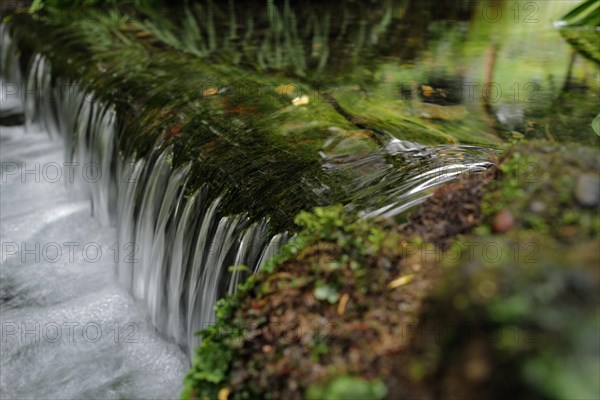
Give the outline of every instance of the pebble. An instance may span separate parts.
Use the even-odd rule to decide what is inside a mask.
[[[268,345],[263,345],[262,348],[262,352],[266,354],[267,354],[271,353],[273,349],[272,346]]]
[[[578,177],[575,192],[575,196],[577,200],[581,205],[589,207],[597,206],[599,202],[600,198],[600,176],[593,174],[584,174]]]
[[[546,207],[544,203],[540,201],[533,201],[531,205],[531,211],[535,212],[536,213],[540,213],[544,211]]]
[[[509,231],[514,225],[514,219],[512,213],[507,209],[501,209],[495,216],[493,220],[492,227],[494,232],[500,233]]]

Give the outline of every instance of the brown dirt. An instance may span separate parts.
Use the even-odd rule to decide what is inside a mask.
[[[441,249],[447,249],[452,239],[459,235],[468,233],[474,227],[484,222],[480,204],[486,192],[483,188],[497,177],[497,167],[492,167],[484,173],[478,174],[467,174],[455,182],[442,186],[415,212],[410,215],[408,223],[401,226],[400,231],[407,236],[421,237],[424,241],[432,243]]]

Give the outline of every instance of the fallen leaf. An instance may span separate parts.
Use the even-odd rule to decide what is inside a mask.
[[[203,96],[206,97],[214,95],[218,93],[218,88],[216,87],[209,87],[203,91]]]
[[[339,302],[337,310],[338,315],[343,315],[345,311],[346,307],[347,304],[350,298],[349,294],[345,293],[346,294],[343,294]]]
[[[220,389],[220,390],[218,393],[218,400],[228,400],[229,392],[230,394],[230,389],[225,387],[225,388]]]
[[[422,85],[422,92],[425,97],[428,97],[432,95],[434,91],[432,87],[427,85]]]
[[[292,104],[295,106],[299,106],[308,104],[309,102],[309,98],[307,95],[304,95],[297,97],[292,100]]]
[[[414,278],[414,274],[409,274],[402,276],[392,281],[388,286],[389,288],[393,289],[407,284],[411,282]]]
[[[295,89],[295,86],[292,84],[283,84],[285,85],[280,85],[275,88],[275,90],[278,94],[285,95],[291,95]]]

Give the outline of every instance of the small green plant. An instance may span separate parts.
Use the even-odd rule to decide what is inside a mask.
[[[488,216],[492,215],[511,204],[517,199],[522,198],[526,193],[523,188],[529,183],[534,183],[536,176],[536,164],[531,158],[522,155],[518,152],[514,152],[510,158],[500,164],[499,167],[503,178],[496,184],[500,190],[491,193],[485,197],[482,206],[483,213]]]
[[[317,300],[327,301],[332,304],[336,303],[339,298],[339,294],[337,289],[332,285],[319,281],[321,282],[317,282],[314,292],[314,295]]]
[[[325,384],[313,385],[308,388],[306,396],[308,400],[320,400],[324,399],[337,400],[379,400],[384,398],[387,393],[387,387],[381,380],[377,379],[369,381],[361,378],[349,376],[338,376]]]
[[[341,204],[328,207],[317,207],[311,212],[300,212],[295,219],[296,224],[301,228],[294,240],[285,245],[279,253],[269,260],[262,271],[270,274],[280,265],[309,247],[318,243],[331,243],[340,247],[343,252],[342,256],[326,265],[322,264],[314,265],[313,269],[321,269],[329,266],[331,274],[327,281],[319,280],[314,284],[314,296],[318,300],[334,304],[340,299],[341,275],[337,272],[341,265],[347,265],[357,277],[364,275],[362,259],[378,250],[386,237],[385,233],[372,225],[372,221],[363,220],[345,211]],[[216,398],[219,391],[226,386],[229,368],[244,333],[243,322],[235,320],[235,311],[244,297],[252,290],[257,290],[254,277],[250,277],[247,281],[239,285],[236,294],[217,301],[216,310],[217,323],[199,333],[203,338],[201,345],[196,349],[192,367],[185,379],[182,398]],[[360,399],[381,399],[387,390],[381,381],[370,381],[349,377],[340,377],[335,379],[326,387],[311,389],[317,398],[350,398],[346,394],[358,395]],[[325,344],[317,343],[312,350],[312,356],[317,359],[328,351]],[[229,271],[245,271],[245,266],[231,266]],[[322,393],[326,397],[318,397],[318,393]],[[347,385],[349,392],[344,391]]]
[[[242,323],[232,323],[230,318],[237,302],[238,297],[233,296],[218,301],[216,306],[217,322],[199,333],[203,338],[200,346],[196,348],[192,361],[192,367],[184,379],[184,387],[181,395],[181,399],[200,398],[216,398],[220,389],[227,378],[230,365],[235,353],[236,346],[245,333]]]

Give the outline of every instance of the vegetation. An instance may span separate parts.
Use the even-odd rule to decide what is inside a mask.
[[[226,394],[228,399],[264,398],[346,398],[342,386],[365,398],[430,397],[436,392],[444,397],[503,398],[510,396],[533,398],[562,398],[576,394],[585,399],[599,391],[593,377],[599,369],[593,331],[598,321],[597,304],[598,216],[594,209],[579,203],[576,185],[570,183],[589,173],[598,174],[598,151],[574,146],[561,158],[556,157],[558,147],[547,142],[512,145],[499,162],[497,172],[463,177],[460,181],[442,188],[400,227],[388,222],[356,219],[337,206],[299,214],[296,221],[302,228],[297,238],[272,260],[268,268],[247,282],[235,296],[220,301],[217,324],[203,332],[204,339],[196,355],[181,398],[212,398]],[[511,224],[502,223],[498,214],[511,214]],[[538,202],[556,204],[542,210]],[[532,165],[540,168],[540,175],[533,174]]]
[[[140,32],[128,15],[116,13],[104,15],[92,13],[85,18],[71,19],[61,15],[33,20],[25,14],[15,15],[11,23],[22,28],[13,31],[22,50],[22,66],[28,65],[31,55],[36,52],[45,53],[51,60],[55,77],[78,82],[102,102],[115,105],[121,120],[120,148],[124,153],[145,156],[156,142],[165,147],[175,144],[174,166],[193,161],[191,192],[206,182],[210,185],[214,196],[225,192],[224,208],[229,212],[250,212],[254,218],[270,216],[277,231],[290,224],[294,215],[307,204],[315,205],[344,195],[336,192],[338,177],[324,173],[320,167],[321,159],[316,151],[330,134],[327,128],[334,124],[347,131],[353,128],[327,104],[310,104],[300,107],[293,106],[294,92],[279,94],[274,89],[282,85],[280,80],[238,71],[233,67],[211,65],[153,45],[135,36]],[[334,193],[320,196],[304,188],[328,185]],[[38,36],[50,38],[61,46],[48,49],[36,40]],[[269,90],[266,96],[257,95],[256,90]]]
[[[129,3],[137,5],[150,5],[159,3],[163,0],[130,0],[125,2],[114,0],[34,0],[30,8],[30,12],[38,12],[45,8],[63,8],[87,6],[114,6],[125,3]]]
[[[115,106],[119,120],[119,148],[122,153],[143,157],[156,145],[162,148],[174,145],[174,167],[191,161],[192,178],[187,187],[189,193],[208,183],[212,197],[223,195],[222,209],[225,214],[248,213],[253,220],[270,218],[273,233],[293,228],[293,218],[300,210],[320,205],[348,202],[353,196],[347,182],[352,182],[357,173],[351,168],[323,168],[323,159],[319,152],[328,143],[338,138],[346,143],[343,155],[345,160],[367,160],[394,136],[424,144],[468,142],[479,143],[499,142],[494,136],[446,134],[429,123],[388,110],[377,119],[357,120],[348,104],[340,107],[312,80],[289,74],[285,67],[268,74],[217,58],[204,59],[193,52],[183,52],[166,39],[166,31],[156,28],[164,21],[146,8],[125,6],[108,9],[100,11],[89,7],[77,9],[77,18],[59,7],[46,7],[34,15],[21,13],[11,16],[7,21],[21,50],[21,66],[25,71],[35,53],[45,54],[52,66],[54,80],[76,82],[101,102]],[[39,36],[54,44],[51,48],[39,41]],[[285,50],[284,44],[274,45],[274,51]],[[204,31],[202,38],[209,39],[212,34]],[[246,34],[255,39],[250,29]],[[268,28],[278,32],[279,27]]]
[[[598,236],[600,232],[600,217],[587,207],[573,207],[574,197],[578,190],[583,190],[585,175],[578,172],[583,171],[594,171],[598,166],[598,161],[594,156],[593,150],[580,147],[573,144],[561,147],[548,143],[541,145],[531,141],[531,144],[509,149],[504,155],[506,161],[501,163],[501,171],[508,178],[498,181],[495,185],[497,190],[486,197],[483,205],[484,215],[490,218],[502,210],[508,210],[511,214],[520,218],[515,228],[522,230],[530,230],[551,236],[565,244],[575,244],[583,239]],[[558,160],[555,154],[561,149],[564,153]],[[555,194],[551,198],[548,193]]]
[[[115,105],[118,117],[120,153],[145,157],[155,148],[173,148],[172,167],[190,163],[189,193],[206,184],[212,197],[223,196],[221,214],[245,214],[254,220],[269,218],[273,234],[289,229],[297,235],[254,276],[216,306],[217,323],[199,333],[204,341],[195,351],[182,395],[184,399],[306,398],[310,399],[481,398],[592,398],[600,392],[597,336],[600,280],[598,276],[600,219],[598,211],[600,155],[590,122],[597,112],[597,66],[572,57],[567,65],[507,57],[516,51],[509,32],[533,36],[532,28],[510,28],[506,19],[495,25],[477,20],[469,29],[447,29],[445,11],[466,24],[483,6],[456,2],[446,10],[412,0],[405,3],[327,2],[314,10],[285,1],[254,8],[193,2],[158,13],[150,1],[80,1],[82,19],[63,14],[65,1],[35,1],[29,13],[17,13],[6,20],[18,45],[23,72],[36,54],[44,54],[52,67],[53,85],[74,81],[104,104]],[[392,201],[383,186],[403,183],[433,158],[420,155],[428,151],[459,163],[471,153],[452,150],[457,143],[482,145],[501,150],[487,171],[465,175],[435,191],[420,208],[395,220],[365,219],[356,213],[365,203],[379,207]],[[588,0],[564,16],[561,34],[585,57],[598,64],[597,34],[599,3]],[[506,83],[536,83],[541,100],[530,103],[505,92],[496,103],[485,100],[470,102],[464,94],[452,91],[468,82],[469,76]],[[446,145],[449,153],[435,153],[432,146],[395,154],[386,148],[394,138],[426,145]],[[495,65],[500,54],[506,64]]]
[[[581,54],[585,57],[599,64],[600,64],[600,50],[598,50],[598,43],[600,39],[600,32],[597,30],[600,25],[600,6],[597,1],[590,0],[586,0],[561,18],[560,23],[561,32],[567,41]]]

